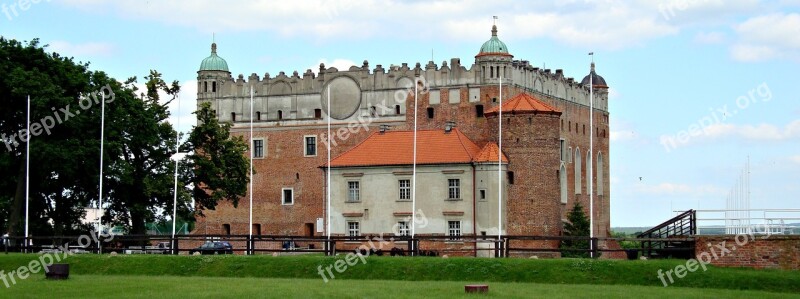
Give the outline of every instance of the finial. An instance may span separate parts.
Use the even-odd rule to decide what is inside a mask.
[[[211,50],[212,54],[216,54],[217,46],[215,42],[213,44],[212,42]]]
[[[493,22],[492,31],[492,36],[497,36],[497,30],[496,21],[498,18],[498,16],[493,16]]]

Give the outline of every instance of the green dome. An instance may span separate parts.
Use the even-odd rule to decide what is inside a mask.
[[[222,58],[217,55],[216,50],[216,43],[212,43],[211,55],[203,60],[200,67],[200,71],[223,71],[230,72],[226,61]]]
[[[497,29],[496,25],[493,25],[492,30],[492,37],[482,45],[480,50],[479,55],[481,54],[496,53],[509,54],[508,50],[506,46],[497,36]]]

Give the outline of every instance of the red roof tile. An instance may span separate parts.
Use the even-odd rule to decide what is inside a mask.
[[[520,114],[533,113],[558,114],[561,115],[561,111],[539,100],[532,96],[525,93],[521,93],[506,101],[502,104],[502,113]],[[484,113],[488,115],[497,115],[499,110],[496,105]]]
[[[498,158],[498,154],[499,148],[497,144],[492,142],[493,143],[487,143],[476,156],[472,161],[480,163],[493,162],[497,162]],[[502,156],[502,162],[508,163],[508,160],[504,153]]]
[[[375,132],[365,140],[351,149],[331,160],[331,167],[374,166],[409,165],[413,164],[413,131],[387,131],[383,133]],[[477,145],[455,127],[450,134],[441,129],[431,130],[417,130],[417,164],[450,164],[471,163],[481,150]]]

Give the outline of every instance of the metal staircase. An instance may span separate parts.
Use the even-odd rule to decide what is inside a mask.
[[[641,241],[642,255],[651,258],[684,258],[688,259],[694,257],[694,251],[695,245],[694,236],[697,232],[696,215],[696,210],[688,210],[638,235],[637,238],[646,240]]]

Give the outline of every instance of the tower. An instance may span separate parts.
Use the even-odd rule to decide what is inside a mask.
[[[502,74],[504,82],[512,83],[510,79],[511,69],[511,65],[513,57],[509,52],[504,42],[499,39],[497,33],[497,26],[493,25],[491,30],[492,36],[488,41],[484,42],[480,49],[479,53],[475,57],[475,63],[479,68],[478,83],[487,84],[498,83]]]
[[[221,57],[217,55],[217,47],[216,43],[212,43],[211,48],[211,54],[201,62],[201,63],[197,78],[198,84],[198,95],[197,93],[198,102],[212,100],[223,94],[222,89],[227,81],[232,81],[231,73],[230,73],[227,62]]]

